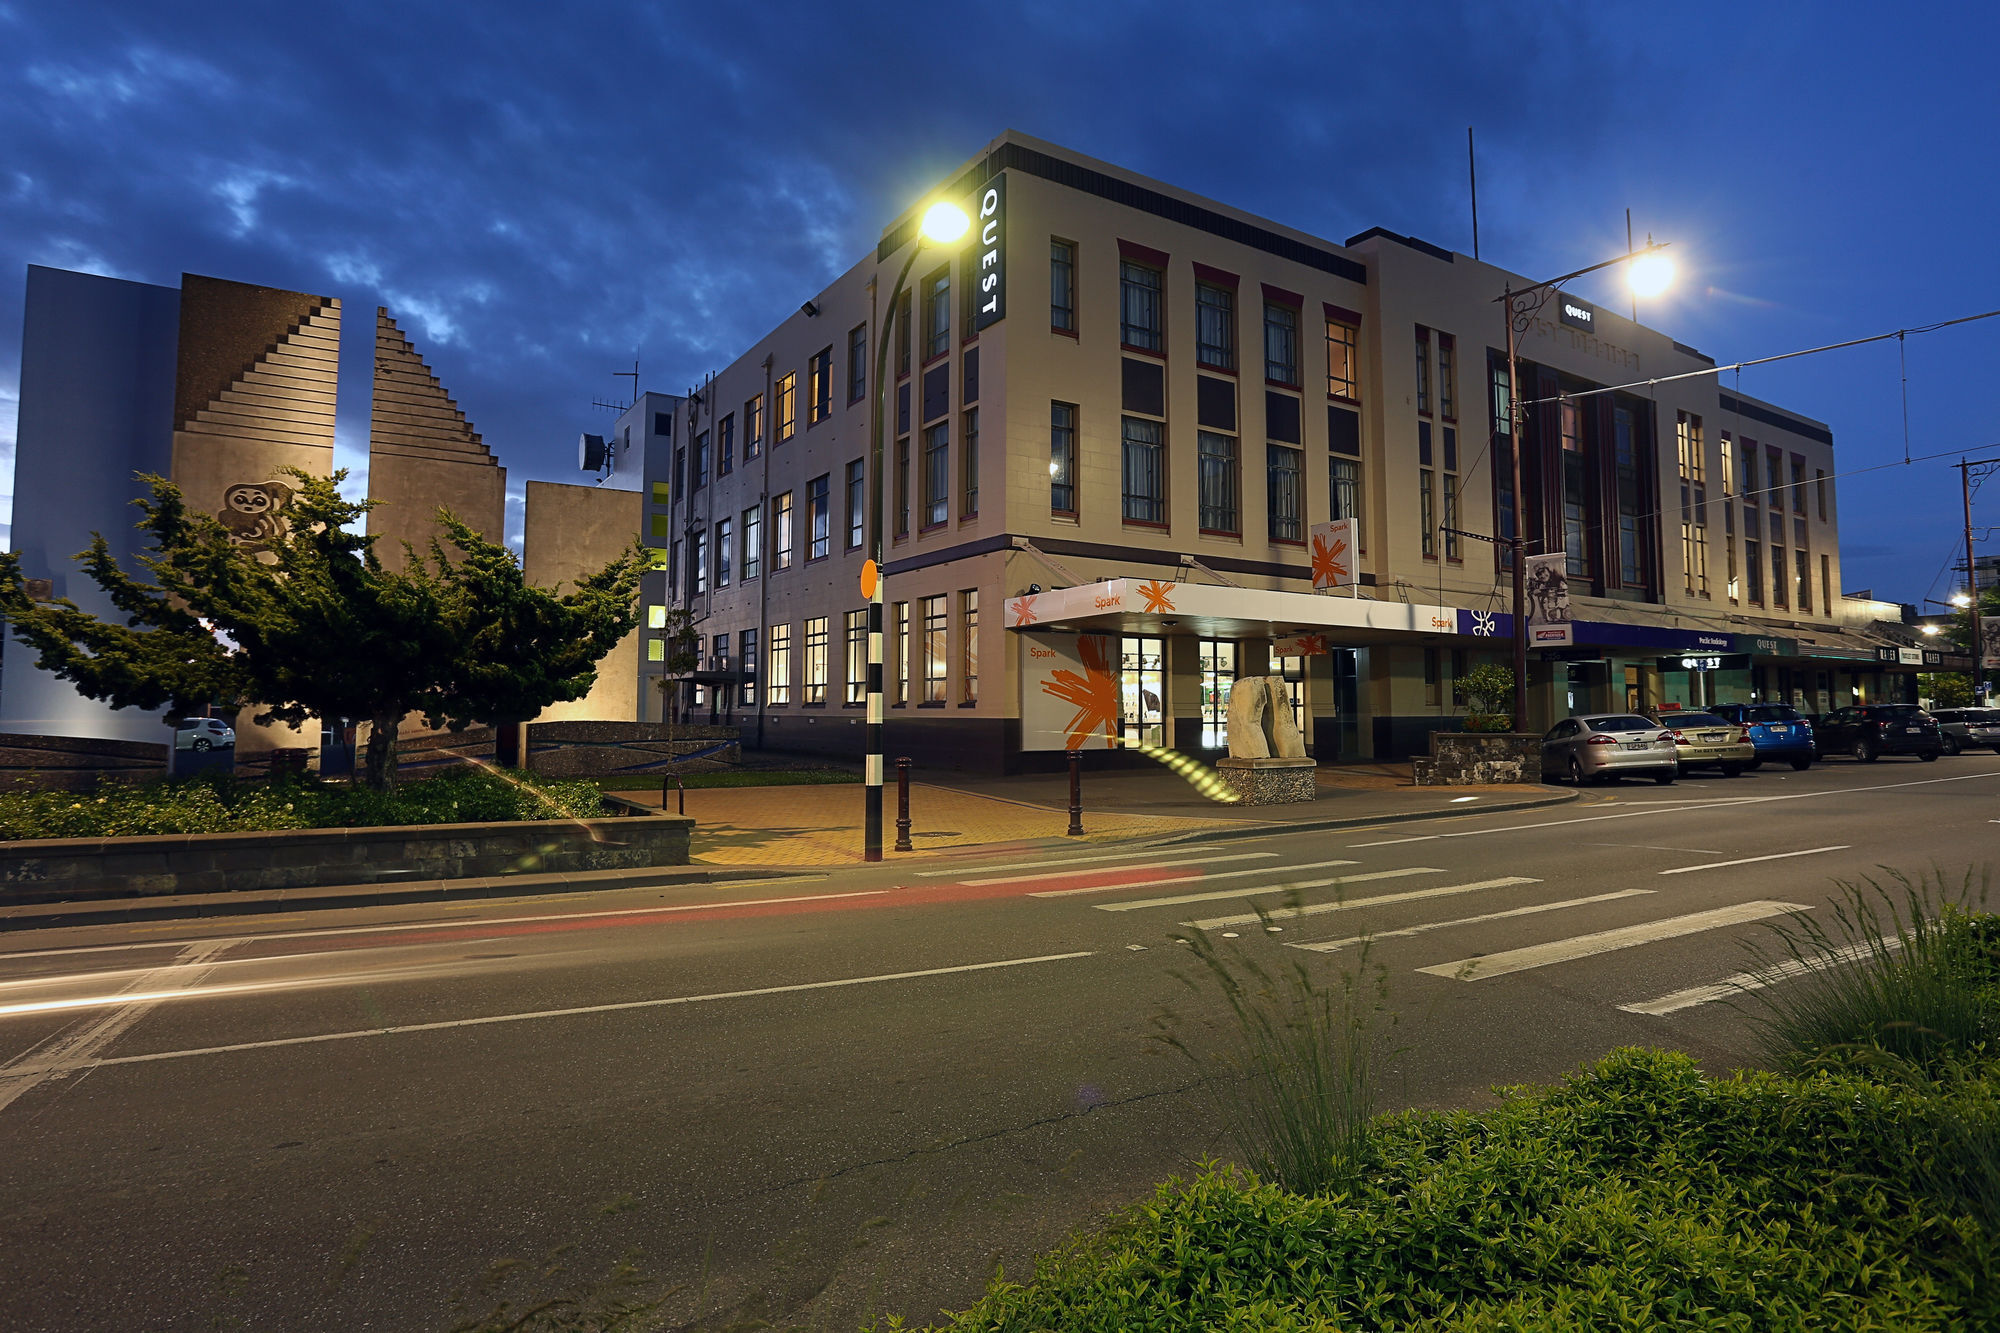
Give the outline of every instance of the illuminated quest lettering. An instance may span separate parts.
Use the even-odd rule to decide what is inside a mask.
[[[1582,302],[1567,298],[1562,301],[1559,318],[1562,324],[1572,328],[1590,331],[1594,326],[1594,308]]]
[[[1005,316],[1005,174],[993,177],[982,189],[978,203],[978,256],[976,261],[978,302],[974,315],[974,330],[982,330]]]

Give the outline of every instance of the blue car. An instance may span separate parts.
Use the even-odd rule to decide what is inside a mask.
[[[1780,704],[1724,704],[1710,706],[1706,711],[1747,728],[1757,756],[1750,766],[1753,770],[1766,762],[1789,762],[1794,770],[1805,770],[1817,759],[1817,748],[1812,723],[1794,708]]]

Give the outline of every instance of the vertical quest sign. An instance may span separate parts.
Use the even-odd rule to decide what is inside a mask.
[[[976,288],[974,308],[974,328],[981,331],[1005,317],[1005,177],[1003,173],[991,179],[979,192],[975,220],[974,268]]]

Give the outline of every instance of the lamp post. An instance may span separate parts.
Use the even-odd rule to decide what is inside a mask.
[[[887,367],[897,307],[911,268],[927,241],[946,245],[961,238],[970,227],[970,217],[955,204],[938,201],[925,210],[911,248],[887,300],[876,312],[881,324],[876,363],[876,389],[870,455],[871,478],[868,511],[869,558],[863,574],[863,590],[868,599],[868,659],[866,685],[866,748],[864,779],[864,860],[878,863],[883,857],[884,589],[883,506],[884,424],[887,413]]]
[[[1512,576],[1513,664],[1514,679],[1513,728],[1518,732],[1524,729],[1527,709],[1526,658],[1527,641],[1524,561],[1526,504],[1522,488],[1522,410],[1518,381],[1517,336],[1527,331],[1542,308],[1564,282],[1621,263],[1628,264],[1627,281],[1636,296],[1655,296],[1672,281],[1672,263],[1661,253],[1668,243],[1649,242],[1648,246],[1517,291],[1508,283],[1496,300],[1505,303],[1509,452],[1510,456],[1513,535],[1504,541],[1510,551]]]

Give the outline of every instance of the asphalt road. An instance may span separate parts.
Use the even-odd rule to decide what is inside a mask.
[[[1967,755],[1618,787],[1543,811],[1141,849],[1057,848],[1022,862],[939,859],[755,883],[12,934],[0,939],[0,1320],[8,1330],[441,1330],[499,1297],[546,1296],[602,1276],[621,1255],[679,1290],[667,1307],[681,1324],[852,1329],[880,1310],[920,1321],[973,1300],[996,1265],[1025,1278],[1032,1256],[1100,1213],[1230,1147],[1196,1067],[1156,1039],[1165,1012],[1196,1033],[1220,1008],[1176,978],[1194,963],[1175,935],[1198,931],[1267,963],[1302,961],[1328,983],[1356,964],[1359,935],[1386,973],[1395,1021],[1379,1088],[1384,1107],[1481,1104],[1496,1084],[1549,1079],[1622,1043],[1674,1045],[1721,1071],[1756,1062],[1755,1030],[1716,985],[1747,966],[1744,946],[1795,905],[1827,916],[1837,877],[1984,866],[2000,826],[2000,757]],[[481,1285],[497,1261],[526,1260],[499,1289]],[[1252,911],[1301,906],[1264,924]]]

